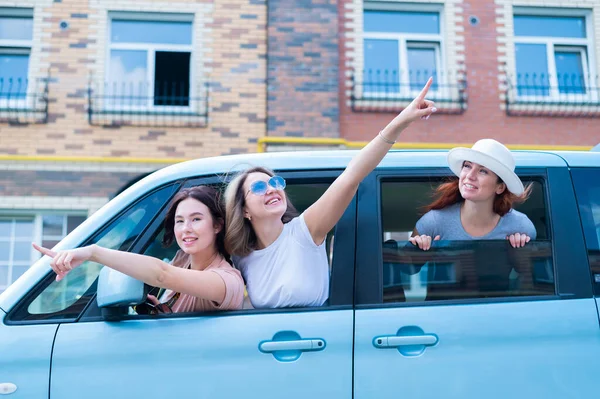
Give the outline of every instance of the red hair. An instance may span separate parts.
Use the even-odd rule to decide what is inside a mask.
[[[458,177],[453,177],[448,181],[441,184],[436,189],[434,194],[435,198],[433,202],[425,207],[425,212],[442,209],[454,204],[464,201],[460,193],[459,186],[459,181]],[[510,211],[514,204],[518,204],[526,201],[530,194],[532,189],[532,183],[527,184],[523,193],[518,196],[510,192],[507,188],[500,194],[495,197],[493,205],[493,212],[501,216],[503,216]],[[497,182],[503,182],[499,177]]]

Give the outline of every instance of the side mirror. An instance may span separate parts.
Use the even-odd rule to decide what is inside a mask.
[[[97,291],[97,303],[105,319],[116,319],[127,315],[129,306],[137,305],[145,301],[145,288],[144,283],[131,277],[107,267],[103,267],[99,275]]]

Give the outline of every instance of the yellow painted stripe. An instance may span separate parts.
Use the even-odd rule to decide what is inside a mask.
[[[263,137],[258,139],[257,152],[264,152],[266,144],[293,144],[310,146],[317,145],[322,145],[331,146],[340,145],[349,148],[361,148],[367,145],[368,141],[351,141],[339,138],[310,138],[288,137]],[[589,151],[593,146],[555,145],[531,144],[508,144],[507,147],[514,150],[538,150],[561,151]],[[471,147],[473,143],[401,143],[393,144],[392,148],[397,149],[450,149],[456,147]]]

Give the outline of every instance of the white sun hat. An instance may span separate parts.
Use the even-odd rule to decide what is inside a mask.
[[[450,150],[447,157],[449,166],[452,172],[459,177],[464,161],[468,161],[479,164],[489,169],[501,178],[506,185],[508,190],[515,195],[521,195],[524,190],[523,184],[514,171],[515,167],[515,161],[510,151],[507,147],[495,140],[491,139],[483,139],[478,141],[470,148],[458,147]]]

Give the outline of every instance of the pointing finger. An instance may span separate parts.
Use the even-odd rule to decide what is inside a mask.
[[[424,87],[420,93],[417,98],[418,101],[423,101],[433,81],[433,77],[430,77]]]
[[[56,256],[56,252],[55,252],[51,250],[40,246],[34,243],[32,243],[32,245],[34,248],[35,249],[44,255],[46,255],[53,258]]]

